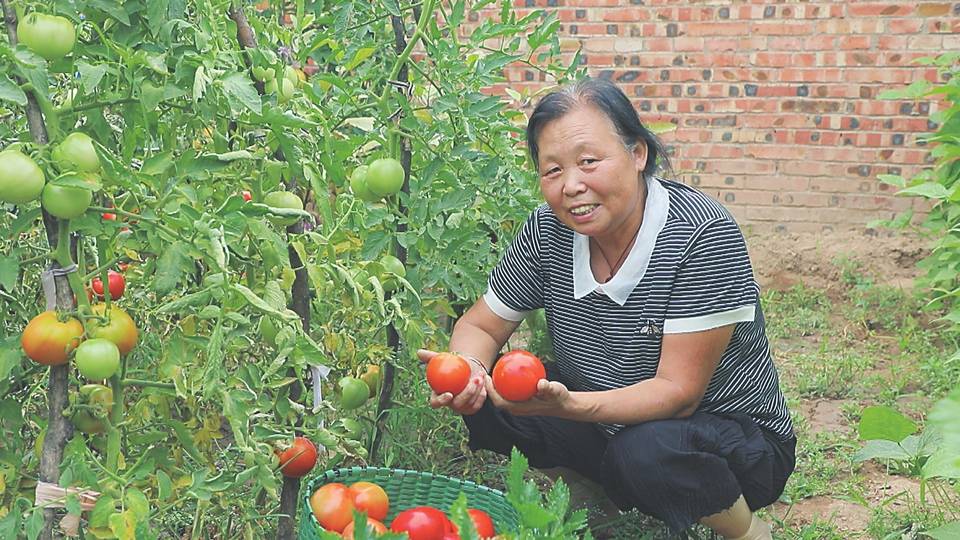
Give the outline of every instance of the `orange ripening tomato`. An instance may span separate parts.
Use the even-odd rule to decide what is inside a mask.
[[[526,401],[532,398],[537,392],[538,380],[546,378],[545,368],[539,358],[526,350],[513,350],[500,357],[493,370],[492,377],[494,388],[504,398],[511,401]]]
[[[74,318],[68,318],[63,322],[59,322],[56,311],[44,311],[33,318],[27,325],[21,337],[21,345],[27,356],[39,364],[48,365],[62,365],[68,361],[69,353],[79,345],[84,330],[81,322]]]
[[[341,532],[353,520],[352,513],[354,509],[353,494],[347,486],[341,483],[329,483],[318,488],[310,498],[310,506],[315,517],[322,527],[330,531]]]
[[[370,482],[361,481],[350,484],[350,488],[353,493],[353,500],[355,508],[359,511],[366,512],[368,516],[374,519],[382,521],[386,518],[389,508],[389,497],[380,485]]]
[[[443,352],[436,355],[429,361],[426,370],[426,376],[428,383],[437,395],[448,392],[454,395],[459,394],[468,384],[471,372],[469,364],[461,357],[455,354]]]
[[[138,330],[135,323],[128,313],[115,304],[111,304],[108,312],[105,304],[96,304],[91,308],[94,315],[108,319],[107,321],[95,321],[88,336],[108,339],[116,344],[122,355],[128,354],[136,345],[138,337]]]
[[[371,537],[374,537],[387,532],[387,528],[381,521],[367,517],[366,527]],[[345,540],[354,540],[354,523],[352,520],[343,530],[341,534]]]

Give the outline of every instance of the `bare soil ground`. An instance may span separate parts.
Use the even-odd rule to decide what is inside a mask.
[[[910,289],[914,278],[919,274],[915,264],[929,253],[928,241],[911,234],[897,234],[886,231],[839,231],[827,233],[780,234],[758,234],[746,237],[756,277],[761,287],[784,291],[800,283],[809,287],[833,292],[841,286],[839,262],[850,261],[859,264],[863,272],[877,279],[877,283]]]

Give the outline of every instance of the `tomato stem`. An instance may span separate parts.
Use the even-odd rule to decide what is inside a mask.
[[[121,383],[125,386],[135,386],[166,389],[176,389],[175,385],[172,383],[166,383],[130,378],[123,378]]]

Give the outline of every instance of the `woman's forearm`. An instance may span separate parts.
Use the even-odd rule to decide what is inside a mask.
[[[561,415],[567,419],[586,422],[631,425],[653,420],[686,417],[693,413],[699,403],[699,397],[694,399],[677,384],[665,379],[655,377],[630,386],[613,390],[590,392],[571,392],[569,402]]]

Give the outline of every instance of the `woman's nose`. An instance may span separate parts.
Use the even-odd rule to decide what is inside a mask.
[[[582,175],[575,169],[567,172],[564,176],[563,193],[568,196],[573,196],[585,191],[585,185],[583,182]]]

